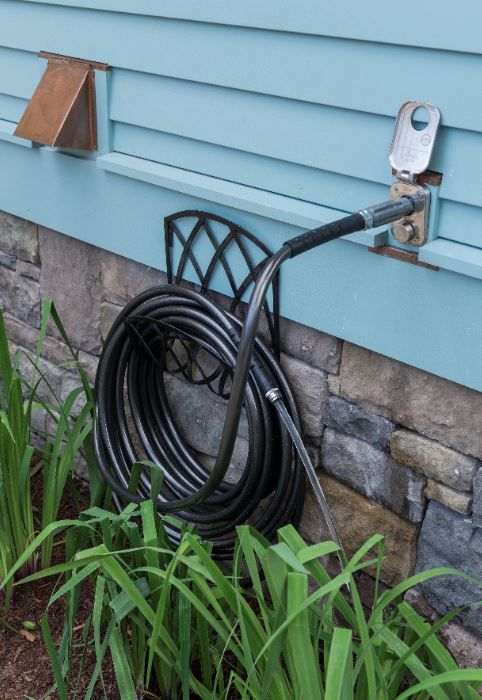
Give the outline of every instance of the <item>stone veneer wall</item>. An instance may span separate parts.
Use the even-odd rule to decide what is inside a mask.
[[[282,319],[282,361],[301,408],[306,439],[339,526],[341,536],[350,554],[375,531],[387,536],[384,581],[390,585],[418,570],[441,565],[455,566],[482,580],[482,394],[299,324]],[[102,342],[121,306],[142,290],[166,278],[161,272],[6,214],[0,214],[0,306],[4,311],[13,347],[35,348],[42,298],[53,298],[80,359],[92,380]],[[179,398],[186,385],[177,393],[176,379],[170,388],[180,421],[187,425],[193,446],[209,459],[215,455],[223,419],[223,406],[210,404],[204,393],[191,393],[188,401]],[[466,580],[440,578],[422,587],[423,596],[440,613],[479,598],[476,587]],[[75,383],[74,374],[57,366],[66,356],[65,348],[52,331],[45,343],[45,365],[57,390],[65,396]],[[309,496],[301,529],[307,540],[316,541],[324,534],[321,516]],[[482,637],[482,611],[472,609],[461,614],[466,629]],[[242,425],[233,467],[241,465],[247,445]]]

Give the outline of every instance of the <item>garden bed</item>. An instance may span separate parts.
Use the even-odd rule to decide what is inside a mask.
[[[59,585],[58,576],[17,587],[12,605],[6,620],[7,626],[0,623],[0,700],[20,700],[24,698],[39,700],[45,696],[53,685],[54,677],[52,668],[41,629],[40,622],[45,613],[52,595]],[[79,513],[79,508],[88,505],[89,500],[88,487],[84,481],[75,479],[76,498],[70,493],[65,494],[59,514],[59,518],[76,518]],[[81,643],[83,627],[92,609],[92,586],[88,581],[83,588],[77,617],[75,623],[75,643]],[[54,642],[57,647],[60,643],[64,624],[65,606],[65,599],[60,599],[49,608],[49,622]],[[87,653],[84,661],[85,673],[81,675],[76,697],[83,698],[95,663],[95,655],[92,651]],[[103,681],[109,699],[116,700],[119,696],[112,667],[109,658],[104,665]],[[63,549],[60,544],[54,550],[53,563],[60,563],[63,559]],[[82,660],[82,650],[79,646],[79,652],[74,658],[77,666],[73,673],[74,679]],[[92,700],[105,697],[99,683]],[[33,483],[33,491],[37,496],[40,492],[38,477]],[[39,508],[38,497],[34,497],[34,504]],[[55,693],[50,696],[52,700],[56,697]],[[75,691],[72,687],[72,698]]]

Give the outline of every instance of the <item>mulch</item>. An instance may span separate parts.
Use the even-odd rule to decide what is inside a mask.
[[[57,692],[46,696],[53,683],[53,674],[40,626],[41,619],[45,613],[50,597],[59,584],[59,580],[55,577],[16,587],[14,601],[7,619],[8,624],[15,629],[15,633],[0,623],[0,700],[39,700],[45,696],[50,700],[58,698]],[[95,663],[95,654],[93,650],[87,650],[84,667],[76,695],[77,671],[81,663],[82,645],[74,654],[73,681],[69,690],[69,698],[83,698],[91,678]],[[82,590],[77,617],[75,621],[75,642],[81,642],[84,625],[90,613],[93,596],[88,582]],[[49,610],[49,623],[54,643],[58,646],[61,639],[64,620],[64,602],[61,598]],[[103,671],[104,686],[109,700],[118,700],[119,695],[110,658],[106,658]],[[79,512],[79,505],[71,494],[67,494],[61,506],[58,519],[76,517]],[[84,506],[88,501],[88,493],[84,482],[78,480],[76,484]],[[62,561],[63,547],[60,545],[54,548],[54,563]],[[99,682],[93,695],[94,699],[105,698]],[[30,629],[25,629],[25,621]]]

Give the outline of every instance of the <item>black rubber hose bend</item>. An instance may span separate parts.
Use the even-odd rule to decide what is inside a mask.
[[[94,433],[97,457],[104,478],[121,502],[140,502],[150,497],[150,476],[144,471],[135,494],[128,489],[133,463],[147,458],[160,466],[165,476],[157,501],[158,512],[175,514],[178,518],[195,524],[202,537],[213,542],[213,554],[219,558],[231,558],[235,540],[235,526],[249,521],[270,540],[277,529],[288,522],[298,524],[304,500],[304,472],[287,430],[265,396],[267,388],[277,386],[293,421],[300,432],[300,420],[295,402],[283,372],[270,350],[256,334],[260,309],[273,274],[289,253],[288,249],[269,261],[256,287],[244,324],[195,291],[176,285],[164,285],[144,292],[129,303],[116,320],[105,343],[99,364],[96,381],[97,418]],[[200,346],[212,356],[234,371],[221,444],[214,468],[209,471],[190,447],[175,420],[168,397],[169,381],[158,360],[165,337],[169,333]],[[234,484],[225,479],[231,458],[243,405],[245,409],[249,430],[248,458],[238,481]],[[179,542],[179,528],[167,524],[168,534],[173,542]],[[132,331],[133,320],[138,333],[139,339]]]

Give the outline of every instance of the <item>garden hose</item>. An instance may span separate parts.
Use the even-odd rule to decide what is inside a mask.
[[[150,497],[150,475],[145,469],[134,496],[128,489],[133,463],[146,458],[162,467],[165,476],[156,502],[159,512],[175,514],[183,520],[195,523],[202,538],[213,541],[213,554],[220,558],[231,558],[237,525],[249,521],[270,539],[280,526],[290,521],[299,522],[304,496],[303,471],[294,453],[289,434],[264,396],[264,387],[251,371],[243,397],[249,431],[249,445],[247,461],[239,481],[233,484],[224,480],[225,468],[217,464],[210,473],[188,444],[172,414],[166,389],[163,344],[171,334],[198,345],[225,366],[234,369],[241,323],[237,318],[225,312],[203,295],[179,285],[165,285],[146,291],[128,304],[118,318],[106,341],[98,370],[96,391],[97,413],[96,447],[99,464],[106,481],[122,501],[141,501]],[[255,341],[254,356],[270,385],[278,387],[298,432],[300,428],[299,415],[287,381],[275,357],[258,336]],[[168,534],[175,543],[179,538],[179,529],[167,523]],[[139,442],[144,453],[139,455]],[[127,411],[124,396],[127,392]],[[137,439],[133,438],[133,426]]]
[[[268,539],[272,539],[278,528],[289,522],[299,524],[304,501],[306,472],[326,521],[331,538],[342,548],[335,524],[313,466],[301,438],[300,416],[287,380],[276,358],[257,333],[262,308],[271,282],[285,261],[317,246],[353,232],[385,224],[413,211],[417,206],[416,197],[404,197],[374,206],[308,232],[286,242],[265,264],[256,281],[243,323],[198,292],[176,284],[162,285],[146,291],[128,303],[116,320],[105,342],[99,363],[95,388],[97,415],[94,434],[97,459],[104,478],[120,502],[140,502],[154,496],[160,513],[175,515],[180,520],[195,524],[200,537],[213,543],[213,556],[222,559],[232,559],[237,525],[249,522]],[[199,347],[229,373],[231,384],[220,446],[214,467],[210,470],[201,462],[177,424],[170,406],[166,384],[166,349],[175,340]],[[249,430],[248,456],[238,482],[232,483],[225,479],[232,455],[244,406]],[[130,487],[133,465],[140,462],[162,470],[163,477],[158,494],[151,493],[152,477],[147,467],[141,473],[134,493]],[[179,543],[181,530],[173,519],[166,519],[167,534],[174,543]]]

